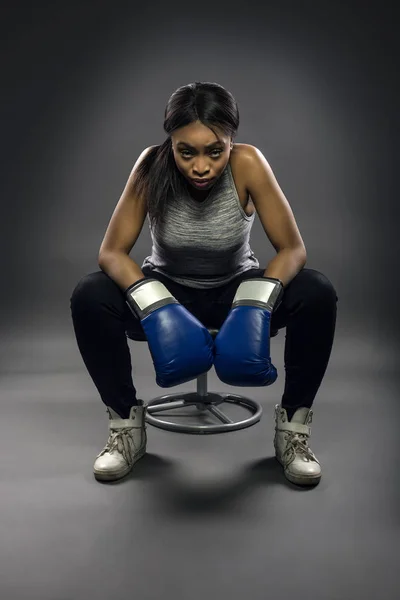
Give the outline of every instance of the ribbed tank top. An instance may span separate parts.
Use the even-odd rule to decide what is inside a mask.
[[[251,249],[249,241],[255,214],[247,216],[241,205],[229,162],[204,201],[198,202],[191,197],[188,191],[168,202],[168,208],[162,221],[153,229],[147,216],[152,242],[152,254],[144,259],[142,266],[160,273],[178,283],[192,288],[207,289],[224,285],[246,270],[259,268],[259,262]]]

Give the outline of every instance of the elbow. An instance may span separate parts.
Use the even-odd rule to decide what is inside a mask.
[[[307,253],[306,249],[304,245],[300,245],[293,248],[293,251],[299,259],[299,261],[304,262],[304,264],[306,264],[307,258]]]
[[[98,256],[98,265],[100,269],[103,269],[103,265],[105,264],[106,256],[104,253],[100,253]]]
[[[305,248],[304,247],[300,249],[299,248],[298,253],[300,266],[301,270],[306,265],[307,261],[307,253]]]
[[[298,251],[302,261],[303,261],[304,265],[303,266],[306,264],[307,260],[307,252],[305,246],[303,246],[299,248]]]
[[[285,252],[286,254],[290,254],[297,257],[299,261],[300,262],[304,262],[304,264],[306,263],[307,259],[307,253],[306,249],[304,245],[300,245],[302,246],[289,246],[278,249],[278,252]]]
[[[106,252],[104,251],[98,254],[98,264],[99,268],[103,270],[103,269],[110,261],[111,260],[121,253],[116,251],[108,251]]]
[[[298,246],[294,247],[285,247],[280,250],[289,257],[290,256],[293,261],[298,265],[299,271],[306,265],[307,259],[307,254],[306,250],[304,246]]]
[[[98,254],[98,265],[101,270],[106,271],[114,264],[121,264],[121,260],[123,260],[128,257],[130,258],[128,253],[122,250],[109,250],[106,252],[104,251]]]

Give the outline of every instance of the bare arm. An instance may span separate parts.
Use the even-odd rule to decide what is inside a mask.
[[[253,146],[248,145],[246,159],[246,175],[248,179],[247,187],[256,209],[262,225],[269,240],[277,254],[269,263],[264,273],[264,277],[271,277],[280,279],[285,287],[306,264],[307,256],[306,249],[292,210],[289,203],[281,189],[269,164],[261,152]]]
[[[124,291],[134,283],[145,277],[145,276],[138,264],[126,254],[121,252],[113,252],[106,256],[99,265],[100,269],[104,272]]]
[[[143,159],[152,147],[148,147],[142,152],[134,166],[112,216],[100,248],[98,259],[98,264],[101,270],[114,280],[123,291],[137,281],[145,277],[140,267],[129,255],[141,232],[147,213],[147,206],[144,198],[138,197],[133,188],[132,182],[136,170]]]

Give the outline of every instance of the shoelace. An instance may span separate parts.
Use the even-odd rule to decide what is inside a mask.
[[[128,428],[123,428],[116,431],[111,430],[109,439],[104,449],[100,454],[100,456],[107,452],[111,452],[116,449],[123,457],[128,464],[133,460],[133,456],[137,448],[135,447],[134,438],[125,434],[132,430],[132,427],[126,427]],[[128,440],[128,436],[131,441],[131,444]]]
[[[294,459],[296,452],[302,455],[306,460],[311,461],[316,461],[315,456],[311,450],[308,446],[308,436],[305,434],[293,432],[287,432],[285,435],[285,441],[287,441],[287,447],[283,453],[283,457],[288,456],[289,459]]]

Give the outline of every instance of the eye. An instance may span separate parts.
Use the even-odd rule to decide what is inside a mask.
[[[192,154],[190,151],[186,150],[182,150],[181,153],[182,157],[184,158],[188,158],[193,155]],[[215,149],[210,152],[211,155],[214,155],[214,157],[219,157],[222,152],[222,150],[220,149]],[[218,154],[215,154],[216,153]]]

